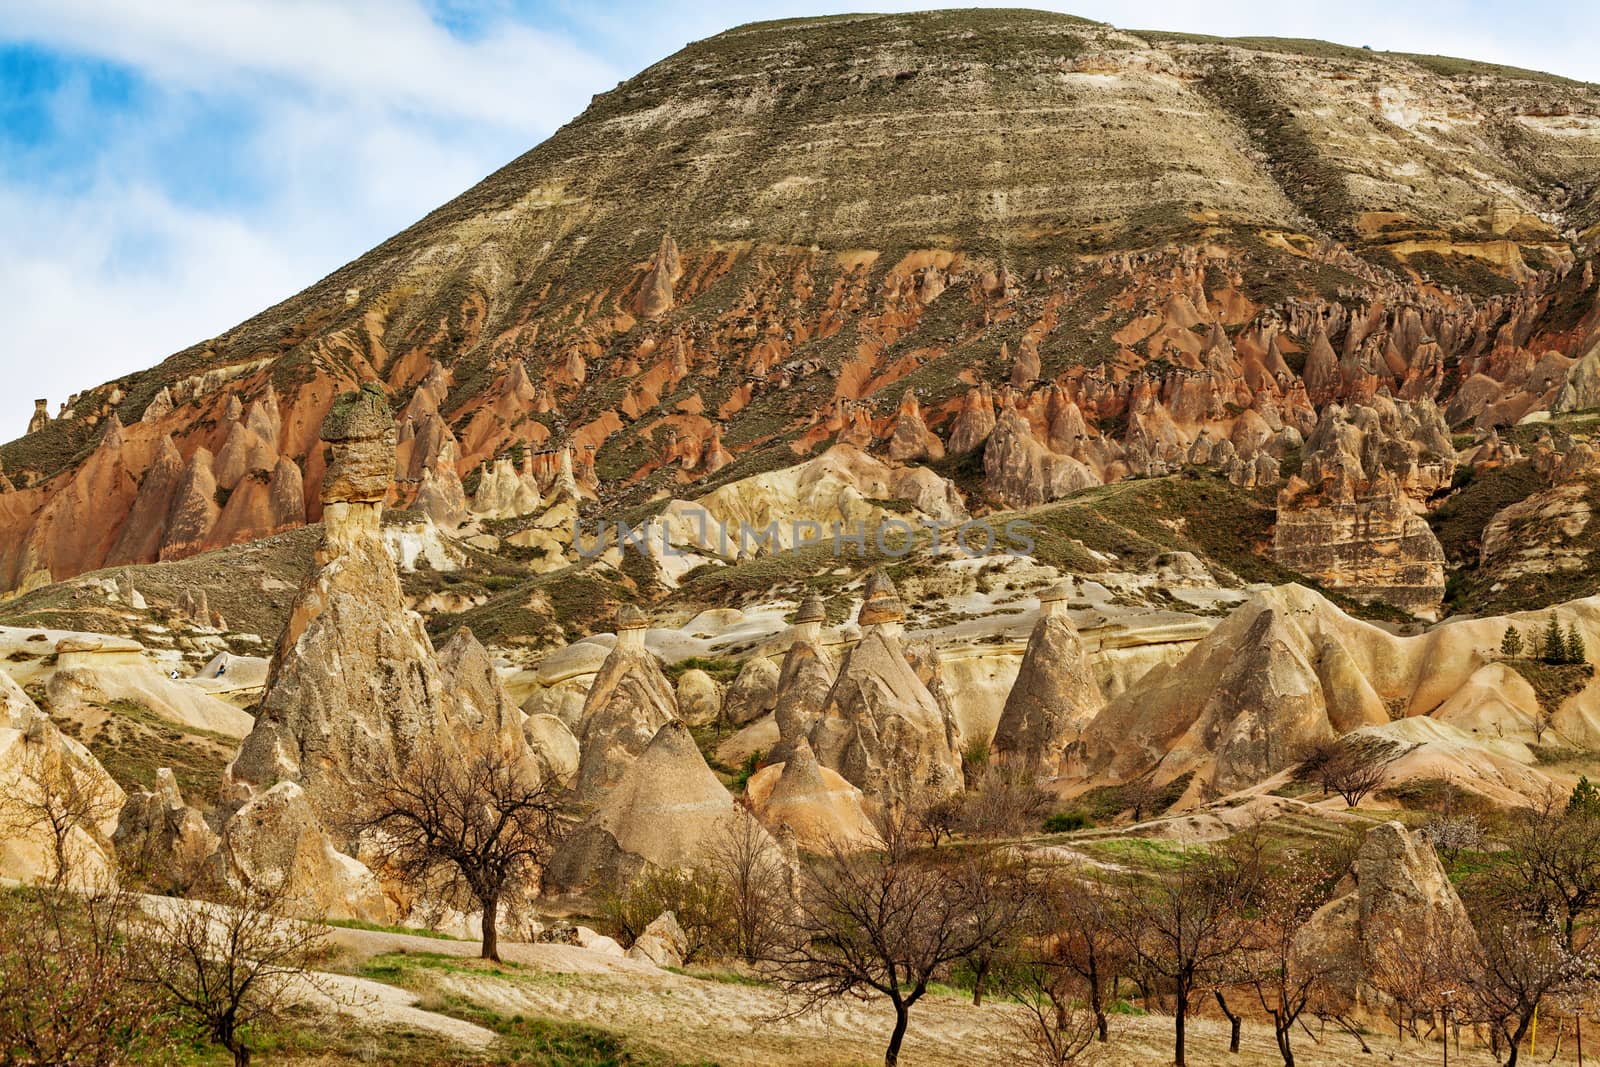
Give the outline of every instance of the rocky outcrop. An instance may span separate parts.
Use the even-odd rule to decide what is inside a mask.
[[[281,781],[250,798],[225,824],[217,859],[222,875],[234,884],[266,888],[282,894],[285,910],[293,914],[381,923],[395,922],[397,911],[372,871],[358,860],[337,848],[305,788],[293,781]]]
[[[674,913],[668,910],[647,925],[627,951],[628,958],[647,962],[661,968],[680,967],[684,964],[688,949],[688,940]]]
[[[1410,832],[1399,822],[1386,822],[1369,831],[1357,858],[1356,888],[1319,909],[1297,935],[1293,950],[1308,972],[1328,975],[1321,992],[1330,1007],[1347,1009],[1362,999],[1371,1002],[1381,998],[1374,986],[1385,978],[1399,979],[1408,966],[1423,974],[1429,966],[1468,958],[1477,939],[1468,914],[1431,845],[1421,835]]]
[[[113,840],[121,869],[157,893],[182,893],[201,875],[206,861],[215,853],[220,841],[199,810],[186,804],[172,770],[162,767],[156,771],[155,790],[138,790],[128,795],[118,818]]]
[[[116,877],[116,860],[112,839],[125,798],[123,791],[84,745],[63,734],[4,670],[0,670],[0,827],[0,877],[27,883],[53,882],[60,874],[69,888],[101,887]],[[45,816],[61,810],[60,798],[67,798],[88,817],[73,821],[63,840],[64,858],[56,855],[56,839]],[[61,875],[59,859],[65,862],[65,873]]]
[[[1018,676],[1008,696],[991,745],[998,759],[1030,768],[1047,776],[1057,773],[1063,753],[1100,710],[1104,702],[1079,634],[1065,610],[1072,591],[1070,581],[1053,585],[1040,594],[1040,616],[1031,633]]]
[[[749,779],[746,795],[752,811],[773,834],[803,850],[825,855],[836,847],[851,850],[877,845],[877,834],[866,811],[866,801],[861,791],[836,772],[820,765],[804,737],[790,745],[785,761],[767,765]]]
[[[945,451],[943,443],[927,426],[923,419],[915,393],[908,389],[902,396],[886,449],[886,454],[891,461],[898,463],[936,461],[944,457]]]
[[[282,878],[299,909],[386,922],[394,909],[375,875],[350,854],[360,843],[337,840],[328,829],[342,825],[352,784],[403,766],[417,752],[434,748],[463,755],[493,746],[533,765],[521,712],[503,691],[490,657],[470,633],[461,630],[436,657],[419,616],[406,609],[394,560],[381,533],[381,513],[394,471],[394,422],[381,388],[366,386],[337,400],[321,428],[329,453],[321,489],[325,535],[316,555],[317,570],[299,592],[274,655],[255,723],[226,772],[225,797],[235,810],[224,826],[221,861],[226,876],[246,884]]]
[[[628,762],[614,785],[600,796],[594,812],[559,848],[546,873],[546,885],[565,892],[582,887],[620,887],[649,866],[668,869],[696,868],[709,861],[713,847],[726,838],[736,819],[745,817],[707,764],[684,723],[673,719],[660,727],[638,758]]]
[[[837,772],[876,803],[894,806],[961,788],[961,763],[944,711],[907,659],[900,635],[905,612],[887,578],[879,574],[860,610],[861,639],[846,657],[808,740],[820,764]]]
[[[677,244],[670,235],[663,234],[658,251],[643,279],[633,308],[640,318],[651,319],[659,317],[674,307],[674,286],[683,273]]]
[[[736,726],[742,726],[759,719],[775,710],[778,686],[781,676],[781,667],[766,656],[756,655],[747,659],[724,696],[722,715],[725,721]]]
[[[677,679],[676,700],[680,716],[689,726],[702,726],[714,722],[721,716],[722,702],[722,690],[720,685],[703,670],[691,669],[683,672]]]
[[[1090,468],[1073,457],[1052,452],[1047,445],[1037,439],[1027,421],[1011,405],[1008,398],[984,448],[985,493],[994,503],[1011,508],[1029,507],[1058,499],[1073,492],[1100,484],[1100,480]]]
[[[837,675],[837,668],[832,657],[821,643],[821,628],[827,615],[820,597],[810,593],[799,606],[773,694],[771,705],[780,740],[767,755],[767,763],[780,763],[786,761],[797,744],[807,739],[821,715]]]
[[[618,612],[616,644],[601,666],[586,697],[577,732],[580,750],[580,762],[574,787],[580,803],[593,803],[615,788],[665,724],[678,720],[676,697],[655,656],[644,644],[647,620],[637,608],[627,604]]]
[[[1431,402],[1413,405],[1379,398],[1371,404],[1344,409],[1331,404],[1306,442],[1302,470],[1280,493],[1272,556],[1281,564],[1362,599],[1381,601],[1425,617],[1436,617],[1444,591],[1444,551],[1422,515],[1427,498],[1450,484],[1455,460],[1446,425]]]

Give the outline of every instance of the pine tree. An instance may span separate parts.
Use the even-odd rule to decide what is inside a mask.
[[[1549,619],[1544,635],[1540,652],[1539,658],[1548,663],[1557,664],[1564,662],[1566,658],[1566,642],[1556,617],[1553,613]]]
[[[1581,776],[1570,795],[1567,810],[1569,814],[1600,814],[1600,790],[1585,776]]]
[[[1565,642],[1565,661],[1572,664],[1581,664],[1587,661],[1585,644],[1582,636],[1575,624],[1570,623]]]
[[[1508,626],[1503,636],[1500,648],[1501,654],[1507,658],[1519,658],[1523,650],[1523,643],[1521,633],[1513,626]]]

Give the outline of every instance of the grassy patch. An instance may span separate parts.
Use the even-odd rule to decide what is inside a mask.
[[[1529,682],[1538,700],[1540,708],[1547,716],[1554,713],[1569,698],[1585,688],[1593,676],[1593,667],[1590,663],[1572,664],[1552,664],[1530,659],[1519,658],[1502,661]]]

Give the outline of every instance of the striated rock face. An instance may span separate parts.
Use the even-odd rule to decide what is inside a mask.
[[[820,765],[836,771],[876,803],[904,806],[916,799],[951,792],[961,788],[961,762],[943,709],[907,659],[899,630],[905,613],[891,587],[880,571],[877,589],[871,590],[860,611],[861,639],[846,657],[808,739]]]
[[[1065,750],[1098,713],[1104,702],[1078,631],[1064,610],[1071,591],[1070,583],[1060,583],[1041,593],[1040,616],[1031,633],[1018,676],[1007,698],[991,745],[997,758],[1031,767],[1045,774],[1055,774]]]
[[[116,876],[116,861],[112,840],[125,794],[88,749],[59,730],[46,714],[39,710],[5,670],[0,670],[0,818],[7,828],[0,838],[0,877],[27,882],[52,882],[58,873],[52,832],[40,817],[45,797],[70,791],[85,800],[93,816],[70,830],[66,842],[66,886],[77,888],[95,887]]]
[[[401,500],[421,493],[436,521],[457,513],[449,480],[514,450],[572,445],[581,481],[613,498],[653,473],[686,486],[772,445],[810,456],[827,441],[883,450],[897,463],[972,452],[995,430],[997,391],[1010,390],[1035,439],[1106,480],[1171,471],[1198,453],[1241,486],[1270,484],[1286,428],[1309,433],[1318,407],[1390,396],[1439,402],[1454,426],[1509,426],[1530,413],[1580,403],[1594,377],[1593,271],[1581,235],[1596,222],[1584,189],[1593,168],[1600,97],[1593,88],[1499,69],[1448,71],[1403,56],[1141,34],[1043,12],[980,9],[744,25],[683,49],[606,93],[547,141],[330,278],[156,367],[86,390],[3,451],[17,499],[0,508],[0,587],[7,591],[103,567],[164,434],[188,464],[202,447],[215,457],[215,491],[237,494],[285,458],[300,468],[310,521],[324,470],[314,428],[334,397],[365,375],[410,398],[401,417]],[[87,479],[97,432],[113,415],[124,424],[123,481]],[[220,531],[232,540],[270,517],[252,489]],[[765,145],[761,158],[723,167],[728,143]],[[209,535],[171,538],[170,554],[217,545]],[[127,561],[148,563],[147,531],[140,522]],[[951,116],[949,100],[985,100],[982,115]],[[949,145],[935,167],[902,145]],[[1505,178],[1486,209],[1479,174]],[[974,40],[1008,62],[973,63]],[[1030,269],[1000,261],[1027,245]],[[1196,228],[1196,218],[1228,218],[1227,230]],[[909,388],[920,406],[893,410]]]
[[[577,732],[581,757],[574,787],[580,803],[592,803],[613,789],[665,724],[679,719],[676,697],[656,658],[644,645],[645,619],[638,609],[627,605],[619,612],[617,643],[600,668],[586,697]]]
[[[1329,972],[1336,978],[1326,984],[1325,995],[1346,997],[1346,1006],[1355,1005],[1358,996],[1372,997],[1371,980],[1375,972],[1426,959],[1431,951],[1466,954],[1477,939],[1469,917],[1430,843],[1398,822],[1386,822],[1369,831],[1357,859],[1357,888],[1319,908],[1296,937],[1294,953],[1308,962],[1308,969]]]
[[[692,868],[704,863],[735,819],[743,817],[729,793],[712,772],[683,722],[672,720],[661,726],[640,755],[625,767],[615,784],[599,797],[596,811],[560,846],[547,871],[547,885],[564,891],[586,886],[620,886],[650,865],[666,869]]]
[[[1382,601],[1424,617],[1436,618],[1444,590],[1444,552],[1422,514],[1427,497],[1449,486],[1454,467],[1454,454],[1443,419],[1431,403],[1410,404],[1381,398],[1347,410],[1330,404],[1305,444],[1302,472],[1280,492],[1272,553],[1277,562],[1362,599]]]

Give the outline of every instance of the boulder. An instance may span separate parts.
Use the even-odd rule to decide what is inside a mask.
[[[672,911],[666,911],[652,921],[636,939],[626,954],[628,958],[645,961],[662,968],[683,966],[689,943],[685,934]]]
[[[715,722],[722,713],[722,691],[717,682],[703,670],[689,669],[679,676],[676,688],[676,698],[680,717],[691,726],[700,726]]]
[[[781,673],[780,666],[766,656],[754,655],[747,660],[725,694],[722,711],[723,719],[734,726],[743,726],[774,710]]]

